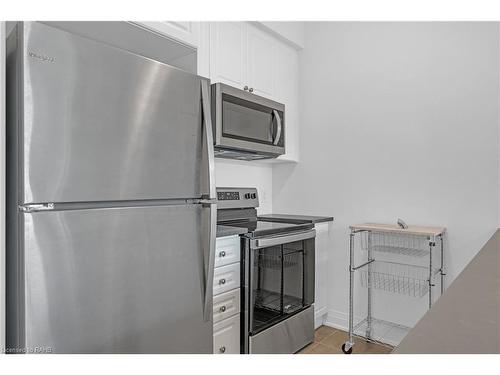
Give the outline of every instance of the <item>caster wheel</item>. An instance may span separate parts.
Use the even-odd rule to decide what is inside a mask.
[[[347,350],[345,349],[346,345],[345,343],[344,343],[341,348],[344,354],[351,354],[352,352],[352,347],[351,347]]]

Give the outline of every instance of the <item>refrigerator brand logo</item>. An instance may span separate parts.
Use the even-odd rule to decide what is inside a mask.
[[[29,56],[45,62],[49,62],[51,63],[55,62],[55,58],[53,57],[48,56],[44,55],[41,55],[33,52],[29,52]]]

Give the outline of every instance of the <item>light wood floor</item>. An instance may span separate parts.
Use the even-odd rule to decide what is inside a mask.
[[[326,326],[320,326],[315,332],[315,341],[300,351],[299,354],[343,354],[341,348],[342,344],[346,341],[348,336],[347,332]],[[352,354],[389,354],[394,348],[390,346],[366,342],[365,340],[358,338],[354,338],[355,343]]]

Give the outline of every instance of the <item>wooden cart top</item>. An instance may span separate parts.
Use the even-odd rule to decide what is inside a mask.
[[[363,224],[359,224],[350,226],[350,229],[355,230],[364,230],[376,232],[394,233],[399,234],[404,234],[428,236],[437,236],[441,235],[446,231],[446,227],[439,227],[421,226],[409,225],[407,229],[402,229],[399,225],[395,224],[386,224],[368,223]]]

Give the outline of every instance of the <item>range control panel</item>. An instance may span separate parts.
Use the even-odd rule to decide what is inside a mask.
[[[217,192],[217,199],[218,201],[229,200],[238,200],[240,199],[240,195],[239,192],[229,191],[230,192],[225,191],[223,192]]]
[[[256,188],[233,188],[217,187],[217,195],[218,209],[233,208],[255,208],[259,206],[258,197]]]

